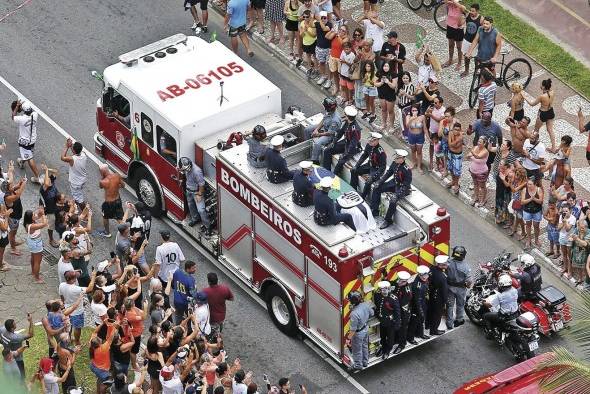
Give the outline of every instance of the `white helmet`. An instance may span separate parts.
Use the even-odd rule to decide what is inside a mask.
[[[527,268],[532,266],[535,264],[535,260],[533,256],[525,253],[519,256],[519,260],[522,264],[524,268]]]
[[[504,288],[512,286],[512,281],[511,277],[507,274],[501,274],[498,280],[498,285],[500,288]]]

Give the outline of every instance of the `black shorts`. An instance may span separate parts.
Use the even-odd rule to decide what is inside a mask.
[[[285,23],[285,27],[287,31],[297,32],[298,30],[298,22],[293,20],[286,19]]]
[[[253,9],[262,10],[265,8],[265,0],[251,0],[251,6]]]
[[[246,32],[246,25],[243,25],[235,28],[230,26],[228,34],[231,37],[236,37]]]
[[[191,9],[190,8],[190,7],[195,6],[201,1],[199,0],[184,0],[184,6],[185,10]]]
[[[520,110],[515,111],[513,118],[515,121],[519,121],[523,119],[524,119],[525,113],[524,114],[524,109],[520,109]]]
[[[460,28],[458,28],[458,29],[447,26],[446,35],[447,39],[449,39],[458,42],[462,42],[464,38],[464,30]]]
[[[590,160],[590,151],[586,151],[586,158],[589,162]]]
[[[210,0],[201,0],[199,1],[200,5],[200,10],[205,11],[208,9],[208,1]]]
[[[102,205],[102,214],[105,219],[113,219],[120,220],[123,218],[124,214],[122,203],[120,198],[116,200],[111,202],[104,201]]]
[[[552,106],[549,110],[545,111],[539,110],[539,119],[544,123],[555,118],[555,114],[553,109]]]
[[[303,44],[302,47],[303,48],[303,52],[311,55],[315,55],[316,42],[312,43],[314,44],[308,45]]]
[[[0,248],[4,248],[9,244],[9,240],[8,237],[4,237],[6,238],[0,238]]]
[[[331,0],[333,6],[338,6],[341,1],[342,0]]]
[[[379,0],[364,0],[365,2],[369,2],[369,3],[374,5],[377,4],[378,4]]]
[[[140,349],[141,343],[141,335],[139,336],[134,338],[135,341],[133,346],[130,352],[134,354],[138,354]]]

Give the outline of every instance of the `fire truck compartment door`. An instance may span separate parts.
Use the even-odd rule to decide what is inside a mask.
[[[305,259],[304,254],[300,251],[259,217],[255,215],[255,255],[260,264],[269,272],[297,295],[302,298],[304,297],[304,281]]]
[[[324,270],[319,267],[312,261],[307,258],[307,308],[308,324],[310,333],[336,353],[340,352],[342,325],[342,314],[339,301],[340,297],[340,286],[338,282],[327,274]]]
[[[252,240],[251,236],[252,222],[252,214],[249,208],[243,204],[222,187],[218,188],[220,207],[220,224],[221,228],[220,232],[221,238],[222,253],[229,264],[248,280],[252,279]]]

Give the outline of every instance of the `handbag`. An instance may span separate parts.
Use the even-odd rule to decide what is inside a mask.
[[[512,207],[514,211],[522,209],[522,204],[520,199],[516,200],[512,200]]]
[[[351,80],[360,80],[361,78],[361,71],[360,62],[355,62],[351,67],[350,65],[350,70]]]

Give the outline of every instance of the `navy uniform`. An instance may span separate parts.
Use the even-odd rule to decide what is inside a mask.
[[[351,172],[351,178],[350,185],[356,190],[358,186],[358,177],[362,175],[369,174],[369,177],[365,183],[361,196],[365,200],[369,193],[371,186],[375,181],[379,180],[384,173],[387,165],[387,157],[384,149],[380,146],[379,141],[383,136],[379,133],[372,132],[369,143],[365,147],[362,154]],[[367,158],[369,159],[367,163],[364,163]]]
[[[430,330],[430,335],[439,335],[445,332],[438,329],[448,297],[448,288],[447,279],[445,271],[448,261],[448,256],[440,255],[435,257],[435,263],[436,263],[431,272],[431,280],[429,288],[428,320],[427,324]]]
[[[377,354],[377,356],[381,355],[384,359],[388,357],[393,347],[395,335],[395,333],[399,328],[401,323],[400,314],[400,308],[399,301],[393,292],[391,292],[391,284],[387,281],[382,281],[378,283],[379,292],[374,293],[374,302],[377,316],[380,323],[380,341],[381,347]]]
[[[280,152],[285,139],[281,136],[276,136],[271,139],[272,149],[268,149],[266,153],[267,169],[266,173],[268,180],[272,183],[277,184],[292,180],[294,176],[294,171],[289,171],[286,160],[282,156]]]
[[[400,271],[398,274],[398,278],[396,283],[394,292],[399,301],[401,316],[401,322],[400,326],[396,332],[396,342],[398,345],[393,354],[399,354],[405,347],[407,340],[407,336],[408,326],[411,314],[410,312],[412,297],[412,292],[410,287],[407,282],[411,276],[407,271]]]
[[[349,294],[348,298],[351,304],[350,323],[350,330],[347,336],[347,341],[350,341],[353,358],[353,369],[359,370],[368,366],[369,348],[368,320],[375,314],[368,302],[361,302],[361,296],[358,292],[354,291]]]
[[[328,194],[331,188],[332,178],[328,177],[321,178],[320,184],[321,190],[316,190],[314,196],[314,220],[317,224],[322,226],[338,224],[342,222],[347,225],[353,230],[356,231],[352,216],[346,213],[340,213],[336,206],[335,202],[330,198]]]
[[[507,274],[502,274],[498,280],[498,291],[483,303],[489,308],[497,308],[497,312],[489,312],[484,314],[483,316],[487,331],[489,336],[494,326],[498,326],[511,319],[515,318],[518,314],[518,292],[512,285],[512,278]]]
[[[431,269],[424,265],[420,265],[417,269],[418,274],[411,286],[412,293],[411,314],[408,330],[408,342],[416,345],[415,337],[418,337],[422,339],[429,339],[430,337],[424,333],[424,324],[428,309],[428,294],[429,288],[428,277]]]
[[[358,112],[353,106],[348,106],[345,108],[346,120],[334,138],[334,144],[324,150],[323,163],[323,167],[331,171],[332,157],[335,154],[340,154],[339,159],[333,171],[334,175],[339,175],[345,163],[353,157],[360,149],[361,128],[360,127],[355,119]],[[340,141],[343,135],[344,139]]]
[[[512,274],[513,277],[519,280],[521,286],[518,290],[519,294],[519,299],[523,301],[526,300],[530,300],[535,301],[537,298],[537,293],[542,289],[542,275],[540,266],[535,262],[534,257],[529,254],[524,254],[520,256],[520,260],[523,266],[523,271],[518,274]]]
[[[382,229],[391,225],[397,208],[397,204],[398,200],[410,194],[411,190],[412,176],[412,172],[404,161],[407,154],[405,150],[397,149],[394,161],[382,177],[374,184],[374,188],[371,199],[371,209],[374,215],[378,217],[379,206],[382,192],[394,192],[390,199],[388,208],[385,216],[385,220],[381,227]],[[393,179],[388,181],[386,180],[393,175]]]
[[[461,246],[456,246],[453,250],[449,265],[446,272],[447,276],[447,283],[449,287],[447,306],[447,310],[446,325],[448,329],[462,325],[464,322],[464,309],[466,298],[467,288],[471,286],[472,281],[471,276],[471,269],[464,259],[466,254],[465,248]]]
[[[267,148],[262,142],[266,137],[266,131],[264,127],[260,125],[254,127],[252,133],[252,137],[248,138],[247,141],[249,149],[247,156],[248,163],[252,166],[256,168],[264,168],[267,166],[266,159],[266,154]]]
[[[309,177],[312,169],[312,163],[309,161],[303,161],[300,163],[301,171],[294,174],[293,183],[293,188],[292,199],[295,204],[302,207],[306,207],[313,204],[313,197],[315,189],[314,185]]]

